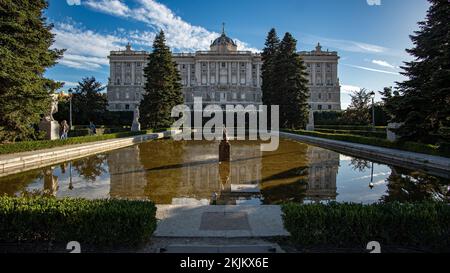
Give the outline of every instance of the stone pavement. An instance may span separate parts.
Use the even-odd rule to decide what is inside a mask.
[[[153,237],[222,237],[226,238],[249,237],[266,237],[289,236],[289,234],[284,228],[281,214],[282,214],[280,206],[272,205],[252,206],[248,205],[230,206],[199,206],[157,205],[157,218],[159,219],[157,228]]]

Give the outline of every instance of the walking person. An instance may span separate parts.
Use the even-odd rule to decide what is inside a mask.
[[[63,120],[61,123],[61,132],[60,139],[67,139],[68,137],[69,126],[66,120]]]
[[[96,127],[95,125],[91,120],[89,124],[90,133],[91,135],[95,135],[96,133]]]

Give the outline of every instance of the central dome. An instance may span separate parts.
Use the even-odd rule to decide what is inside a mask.
[[[211,46],[228,45],[237,46],[235,42],[232,39],[225,35],[225,33],[222,33],[222,35],[214,40]]]
[[[225,34],[225,32],[224,27],[223,27],[221,36],[220,36],[213,41],[210,47],[211,51],[215,51],[225,53],[223,52],[233,51],[237,51],[237,46],[235,42]]]

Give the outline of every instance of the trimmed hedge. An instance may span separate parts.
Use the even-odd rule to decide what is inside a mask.
[[[315,128],[319,129],[323,129],[342,130],[355,130],[368,131],[372,131],[373,127],[372,126],[362,125],[315,125]],[[378,132],[382,132],[386,133],[386,126],[375,126],[375,131]]]
[[[382,245],[393,245],[418,246],[436,250],[450,250],[450,205],[443,203],[388,203],[367,205],[332,202],[328,204],[305,204],[289,203],[282,206],[284,224],[286,229],[290,232],[291,238],[294,242],[303,246],[320,245],[331,245],[343,247],[360,245],[364,246],[370,241],[378,241]]]
[[[44,197],[22,198],[2,196],[0,200],[0,242],[61,242],[65,243],[72,241],[98,246],[111,246],[115,245],[128,246],[135,246],[148,241],[156,227],[156,207],[151,201],[105,200],[65,199],[48,198]]]
[[[373,131],[353,130],[344,130],[326,129],[319,129],[321,128],[317,129],[314,131],[326,133],[341,134],[349,134],[365,136],[369,137],[384,138],[384,140],[387,136],[386,132]]]
[[[443,147],[438,146],[429,144],[425,144],[414,142],[392,142],[385,139],[370,137],[361,136],[349,134],[335,134],[301,130],[283,130],[283,131],[296,134],[330,139],[350,142],[390,148],[397,149],[414,152],[441,156],[446,157],[450,157],[450,153]]]
[[[27,141],[11,143],[3,144],[0,145],[0,154],[6,154],[37,150],[57,147],[66,145],[77,144],[92,142],[111,139],[127,137],[139,135],[148,133],[150,131],[142,131],[138,132],[123,132],[111,134],[101,135],[97,135],[78,137],[74,137],[63,140],[53,140],[31,141]]]

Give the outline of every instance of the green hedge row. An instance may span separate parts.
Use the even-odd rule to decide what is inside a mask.
[[[22,198],[1,196],[0,201],[0,242],[63,242],[76,241],[96,246],[111,246],[116,245],[135,246],[148,241],[156,227],[156,206],[150,201],[106,200],[60,199],[40,197],[34,198]]]
[[[98,135],[111,134],[115,133],[124,132],[130,131],[130,128],[97,128],[96,130],[96,134]],[[68,134],[69,137],[75,137],[84,136],[88,136],[90,132],[90,129],[86,128],[77,128],[79,129],[70,130]]]
[[[414,152],[447,157],[450,157],[450,153],[446,146],[439,146],[435,145],[418,143],[414,142],[392,142],[385,139],[370,137],[361,136],[349,134],[336,134],[317,132],[313,131],[295,130],[282,130],[284,131],[297,134],[330,139],[350,142],[377,146],[397,149]]]
[[[386,132],[373,131],[353,130],[345,130],[325,129],[321,129],[319,128],[315,130],[318,132],[328,133],[339,134],[349,134],[365,136],[370,137],[382,138],[386,139],[387,135]]]
[[[327,204],[308,204],[304,205],[293,203],[283,204],[282,209],[285,228],[290,232],[293,241],[303,246],[320,245],[331,245],[343,247],[360,245],[364,246],[371,241],[377,241],[382,245],[395,245],[418,246],[440,250],[450,250],[450,205],[443,203],[389,203],[368,205],[339,203],[334,202]]]
[[[78,137],[73,137],[63,140],[53,140],[31,141],[27,141],[11,143],[3,144],[0,145],[0,154],[6,154],[37,150],[42,149],[52,148],[66,145],[92,142],[117,138],[128,137],[148,133],[148,131],[141,131],[139,132],[123,132],[111,134],[99,135],[86,136]]]
[[[373,127],[372,126],[362,125],[315,125],[315,128],[320,129],[324,129],[343,130],[353,130],[368,131],[372,131]],[[386,126],[375,126],[375,131],[380,132],[382,132],[386,133]]]

